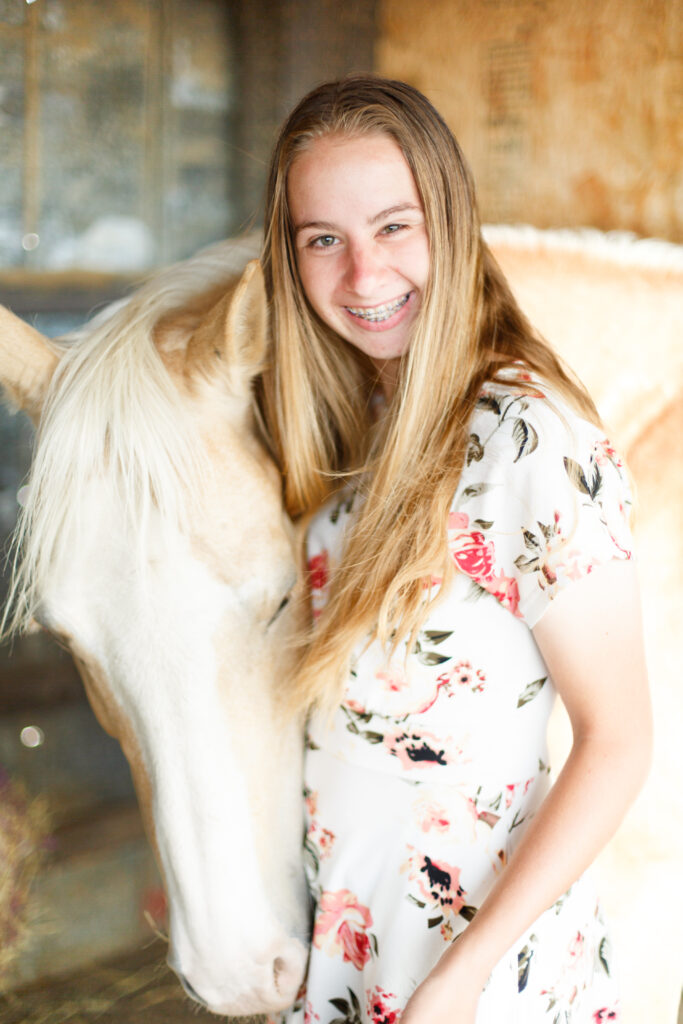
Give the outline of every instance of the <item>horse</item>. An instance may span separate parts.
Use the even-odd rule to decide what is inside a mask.
[[[129,301],[107,311],[76,335],[54,346],[6,311],[0,311],[0,384],[39,424],[29,495],[17,539],[25,551],[16,571],[12,628],[22,628],[34,617],[68,644],[81,670],[94,708],[104,726],[119,738],[129,759],[166,884],[170,907],[170,961],[192,995],[219,1013],[272,1012],[291,1003],[305,966],[307,903],[301,873],[301,726],[281,716],[278,685],[287,672],[287,639],[294,629],[295,561],[278,476],[261,443],[249,389],[265,354],[265,302],[260,271],[253,264],[236,284],[249,256],[243,247],[224,243],[154,279]],[[498,226],[484,232],[524,311],[590,388],[610,434],[630,464],[641,498],[636,529],[658,741],[654,770],[643,794],[597,866],[622,963],[625,1020],[674,1020],[679,993],[676,935],[683,910],[678,882],[683,840],[676,723],[680,717],[676,643],[678,582],[675,553],[681,542],[675,501],[683,485],[675,473],[683,388],[680,341],[683,252],[668,243],[581,232]],[[568,746],[566,719],[554,722],[554,748],[560,755]]]
[[[0,380],[10,400],[33,417],[38,429],[24,508],[20,518],[6,632],[28,628],[34,619],[71,651],[98,720],[120,743],[129,762],[149,838],[156,853],[168,898],[169,962],[189,995],[215,1013],[237,1015],[276,1011],[293,1003],[305,970],[310,910],[300,853],[303,831],[301,788],[302,722],[284,713],[282,697],[293,655],[290,642],[296,623],[297,569],[293,528],[283,511],[280,476],[262,442],[252,396],[252,381],[262,367],[267,341],[267,306],[261,269],[247,243],[216,246],[159,274],[128,299],[112,305],[82,329],[54,343],[0,307]]]

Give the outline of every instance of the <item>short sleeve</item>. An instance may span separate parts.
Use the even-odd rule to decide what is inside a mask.
[[[449,515],[448,530],[449,549],[458,569],[470,577],[476,589],[492,594],[501,605],[533,627],[559,591],[610,560],[632,558],[632,544],[629,526],[631,495],[624,464],[600,428],[578,416],[572,409],[534,389],[528,395],[484,393],[473,420],[466,466]]]

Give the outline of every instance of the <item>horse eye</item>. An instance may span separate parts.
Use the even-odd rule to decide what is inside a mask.
[[[269,628],[276,620],[290,601],[291,592],[288,592],[283,598],[275,612],[269,621],[266,628]]]

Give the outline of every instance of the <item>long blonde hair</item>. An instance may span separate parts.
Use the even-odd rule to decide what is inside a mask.
[[[364,497],[332,583],[328,604],[306,645],[296,684],[296,702],[331,705],[338,699],[354,645],[366,634],[394,645],[415,634],[428,611],[424,582],[436,571],[447,580],[454,570],[446,548],[446,519],[462,470],[469,437],[469,422],[482,385],[516,362],[540,376],[584,415],[598,421],[591,399],[525,319],[492,255],[482,239],[472,177],[455,137],[427,99],[408,84],[370,76],[352,76],[317,87],[298,104],[283,126],[272,156],[267,189],[263,264],[271,307],[272,342],[271,363],[263,378],[260,397],[265,423],[283,474],[287,508],[294,517],[313,511],[349,478]],[[423,206],[430,249],[430,275],[409,348],[401,362],[396,393],[379,430],[373,426],[370,399],[377,375],[366,358],[322,323],[308,303],[299,277],[287,196],[287,176],[297,156],[323,136],[355,137],[383,132],[398,144],[410,168]]]

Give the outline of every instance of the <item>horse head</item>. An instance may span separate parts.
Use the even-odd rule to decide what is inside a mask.
[[[31,414],[38,428],[26,506],[19,524],[9,626],[20,630],[32,617],[69,646],[100,724],[119,740],[130,764],[145,822],[166,886],[169,908],[169,961],[190,994],[218,1014],[242,1014],[275,1010],[292,1004],[305,969],[308,907],[301,865],[301,723],[286,717],[280,700],[289,667],[296,577],[292,530],[282,508],[280,477],[259,439],[250,388],[266,352],[267,310],[260,265],[251,262],[239,281],[230,276],[232,256],[223,248],[171,269],[64,342],[52,343],[6,310],[0,310],[0,380],[12,400]]]

